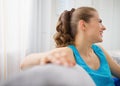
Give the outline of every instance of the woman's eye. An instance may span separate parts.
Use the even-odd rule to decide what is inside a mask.
[[[102,20],[99,20],[99,23],[102,23]]]

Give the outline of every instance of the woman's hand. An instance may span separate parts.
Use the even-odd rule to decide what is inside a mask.
[[[73,54],[71,50],[72,49],[70,49],[66,47],[64,48],[59,48],[52,50],[54,51],[49,52],[49,53],[46,57],[42,58],[40,58],[40,65],[45,65],[43,64],[51,63],[65,66],[70,66],[71,67],[75,65],[76,64],[75,60],[73,56]]]

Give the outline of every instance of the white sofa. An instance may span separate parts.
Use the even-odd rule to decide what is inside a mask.
[[[13,77],[2,83],[0,86],[95,86],[95,84],[88,74],[84,69],[77,65],[76,66],[71,68],[69,67],[60,66],[58,65],[49,64],[47,65],[41,66],[37,66],[35,67],[22,72],[20,74]]]

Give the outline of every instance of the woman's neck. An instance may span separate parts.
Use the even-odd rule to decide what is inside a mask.
[[[74,43],[80,54],[86,55],[87,56],[94,51],[92,50],[91,45],[92,47],[92,43],[91,43],[84,38],[79,38],[81,37],[75,39],[78,39],[74,41],[76,42]],[[84,41],[84,39],[85,39],[85,40]]]

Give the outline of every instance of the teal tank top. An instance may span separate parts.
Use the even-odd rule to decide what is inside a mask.
[[[96,70],[91,69],[82,58],[79,53],[77,49],[74,45],[69,45],[68,47],[72,49],[76,62],[76,63],[86,70],[88,73],[92,78],[96,85],[97,86],[115,86],[114,83],[114,82],[112,78],[111,72],[107,61],[106,58],[106,57],[101,49],[101,47],[100,49],[97,45],[93,44],[95,45],[92,45],[92,48],[95,54],[96,54],[100,61],[100,67]]]

